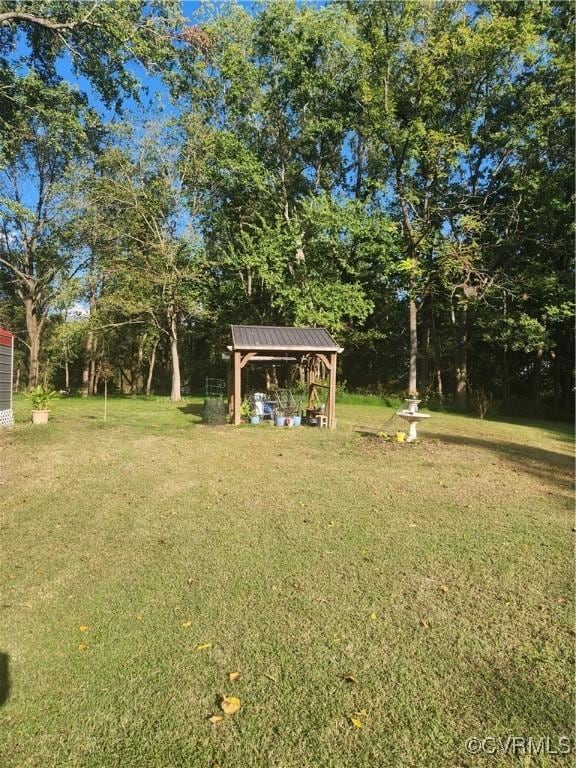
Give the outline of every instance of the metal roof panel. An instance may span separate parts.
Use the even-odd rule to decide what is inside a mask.
[[[323,328],[308,328],[273,326],[231,325],[232,345],[233,349],[250,350],[277,350],[300,351],[339,351],[340,349],[338,345],[327,330]]]

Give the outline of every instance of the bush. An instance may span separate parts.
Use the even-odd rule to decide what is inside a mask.
[[[219,425],[226,423],[227,409],[227,403],[225,399],[220,397],[212,397],[204,399],[203,422],[208,424]]]

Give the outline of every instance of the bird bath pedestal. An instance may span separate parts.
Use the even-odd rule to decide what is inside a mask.
[[[413,442],[417,440],[417,432],[416,427],[417,423],[430,417],[430,414],[419,413],[418,406],[421,401],[414,398],[407,398],[405,401],[405,408],[398,412],[397,415],[408,423],[409,427],[406,442]]]

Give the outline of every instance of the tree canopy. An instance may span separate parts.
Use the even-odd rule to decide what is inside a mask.
[[[431,402],[467,408],[473,393],[486,392],[506,411],[563,416],[571,410],[573,380],[574,112],[574,4],[558,2],[412,3],[354,0],[316,5],[279,0],[254,8],[235,3],[200,10],[197,20],[184,19],[176,2],[0,2],[0,115],[4,224],[0,258],[1,317],[22,343],[21,365],[31,384],[41,376],[87,393],[97,391],[99,366],[113,366],[117,388],[133,391],[169,390],[176,400],[183,384],[199,389],[205,375],[217,375],[230,322],[326,325],[345,346],[341,374],[351,388],[419,392]],[[122,109],[139,97],[138,68],[154,73],[153,85],[171,96],[170,116]],[[66,338],[66,356],[56,354],[52,338]],[[82,312],[75,320],[62,307],[63,298]],[[30,296],[34,296],[39,329],[30,321]],[[23,198],[14,191],[25,177],[28,191]],[[48,195],[53,213],[37,204]],[[74,321],[74,333],[61,330]]]

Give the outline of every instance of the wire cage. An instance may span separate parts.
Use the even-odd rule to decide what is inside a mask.
[[[224,424],[226,421],[226,383],[224,379],[206,378],[205,389],[205,394],[203,414],[203,421],[208,424]]]
[[[226,381],[222,379],[214,378],[206,378],[205,385],[205,397],[222,397],[222,398],[226,396]]]

